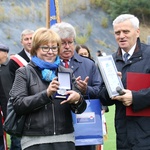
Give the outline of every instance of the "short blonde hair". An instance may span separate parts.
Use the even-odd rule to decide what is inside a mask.
[[[52,43],[56,42],[58,47],[58,53],[59,53],[61,45],[61,40],[58,34],[50,29],[48,29],[44,27],[37,29],[34,33],[32,39],[32,47],[30,52],[31,56],[36,56],[38,48],[42,45],[48,45],[48,43],[52,42]]]

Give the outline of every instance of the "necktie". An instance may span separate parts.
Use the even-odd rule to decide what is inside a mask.
[[[129,55],[130,54],[126,53],[124,55],[124,61],[127,62]]]
[[[70,60],[63,60],[64,64],[65,64],[65,68],[69,68],[69,66],[68,61]]]

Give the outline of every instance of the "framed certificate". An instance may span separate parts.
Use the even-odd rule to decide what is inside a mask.
[[[115,89],[119,87],[120,89],[124,89],[123,85],[120,78],[117,74],[117,72],[118,72],[112,56],[110,55],[107,56],[105,56],[97,57],[98,66],[100,70],[102,76],[107,89],[108,93],[110,97],[111,99],[111,97],[119,95],[118,91]]]

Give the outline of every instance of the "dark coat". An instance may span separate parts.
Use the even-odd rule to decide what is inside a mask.
[[[12,82],[10,73],[9,68],[9,59],[7,59],[7,61],[3,64],[1,64],[0,69],[0,73],[2,85],[4,88],[5,95],[8,100],[9,96],[9,92],[12,86]]]
[[[9,97],[9,92],[11,88],[12,84],[11,76],[10,75],[9,68],[8,64],[9,60],[8,58],[7,61],[4,63],[0,65],[0,103],[1,109],[3,113],[4,119],[6,116],[7,108],[7,104]],[[2,117],[0,114],[0,135],[3,135],[2,121]]]
[[[4,120],[2,120],[6,117],[7,104],[7,100],[4,90],[4,86],[2,85],[1,78],[0,79],[0,112],[1,110],[0,115],[0,136],[3,136],[3,128],[2,124]],[[2,118],[3,116],[3,119]]]
[[[88,99],[90,96],[91,100],[93,98],[98,98],[98,94],[99,90],[102,80],[100,77],[99,71],[98,70],[95,64],[92,60],[88,59],[89,58],[82,57],[75,52],[74,56],[71,59],[70,63],[70,67],[73,71],[73,73],[75,76],[76,77],[81,76],[81,79],[84,80],[88,75],[89,77],[87,91],[85,97],[86,98]]]
[[[84,96],[85,99],[97,99],[98,97],[98,95],[100,87],[102,80],[102,78],[100,76],[97,66],[96,66],[94,61],[86,57],[83,57],[77,54],[76,51],[75,51],[73,56],[70,61],[70,67],[73,71],[74,74],[76,78],[79,76],[81,76],[82,81],[83,80],[88,76],[89,76],[88,84],[86,94]],[[89,150],[93,149],[93,146],[89,145],[91,146],[87,145],[89,146],[77,146],[76,149],[89,149]]]
[[[29,79],[29,85],[27,85],[27,77],[25,67],[21,67],[16,71],[16,75],[11,92],[10,93],[11,97],[14,97],[14,108],[17,114],[22,115],[26,115],[26,120],[23,132],[23,135],[52,135],[57,134],[55,135],[71,133],[74,131],[73,127],[71,111],[78,113],[82,113],[85,110],[86,106],[86,102],[82,99],[81,103],[79,104],[70,104],[66,103],[60,106],[60,101],[61,103],[62,99],[56,99],[52,96],[48,98],[46,90],[50,83],[43,80],[42,81],[41,71],[31,62],[27,67],[28,71],[30,72]],[[61,66],[58,69],[59,72],[69,72],[71,73],[72,81],[73,84],[76,78],[73,79],[72,69],[67,69]],[[76,91],[79,92],[79,91],[74,84],[73,85],[72,83],[72,88]]]
[[[126,107],[119,101],[112,101],[109,97],[107,92],[105,86],[104,86],[100,93],[100,98],[103,104],[106,105],[110,105],[115,104],[116,106],[115,121],[115,125],[117,136],[117,150],[150,150],[150,117],[132,117],[126,116]],[[140,43],[140,42],[138,38],[136,48],[133,54],[126,64],[124,62],[121,55],[121,51],[120,49],[115,53],[113,55],[114,60],[118,71],[122,72],[122,81],[125,89],[126,87],[126,73],[128,72],[149,73],[150,73],[150,45],[148,45]],[[133,101],[132,108],[134,111],[138,111],[145,108],[150,107],[150,88],[146,89],[145,89],[138,91],[132,91]]]

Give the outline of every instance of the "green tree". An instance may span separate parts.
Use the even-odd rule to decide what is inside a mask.
[[[113,19],[117,17],[117,16],[121,14],[128,13],[133,14],[139,18],[142,22],[147,23],[150,21],[150,8],[149,10],[150,6],[150,2],[146,0],[128,0],[130,1],[124,0],[101,0],[101,6],[109,15],[110,13],[111,18]]]

